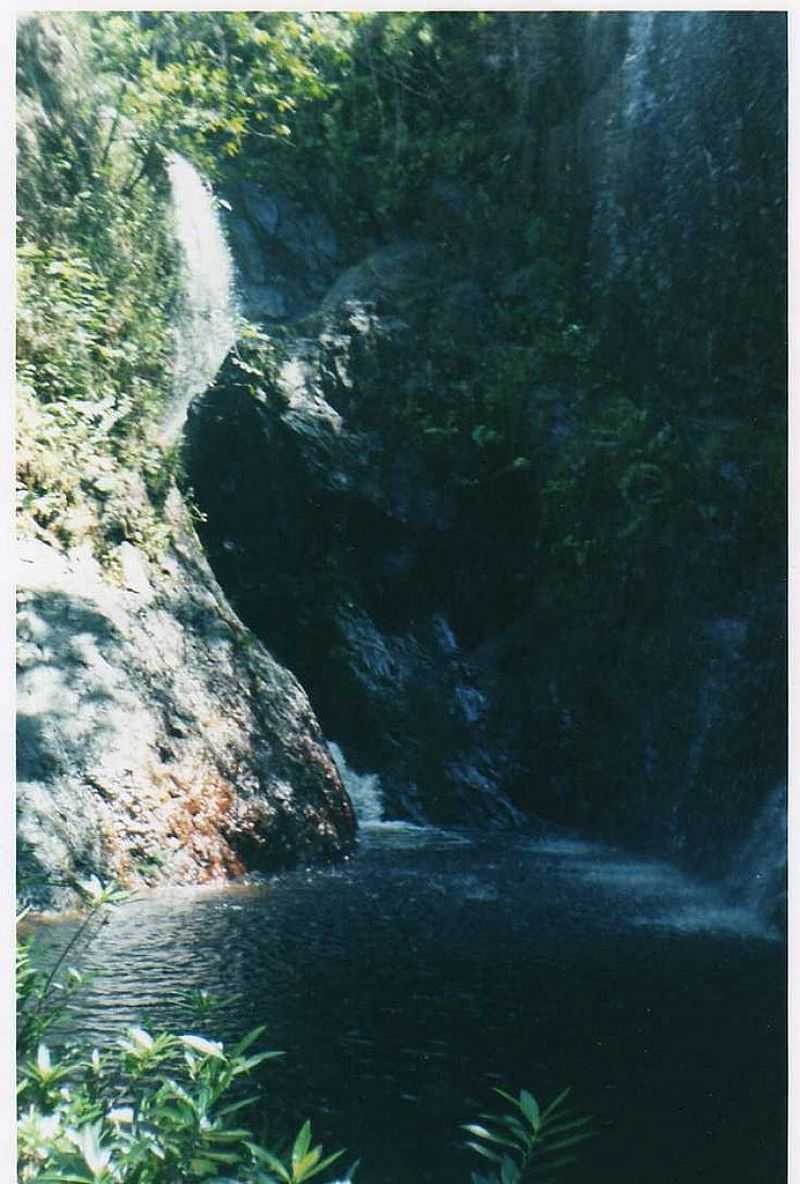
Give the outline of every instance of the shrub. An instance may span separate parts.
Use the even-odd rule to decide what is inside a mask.
[[[90,1051],[70,1046],[56,1053],[41,1038],[60,1019],[83,981],[77,971],[68,969],[58,978],[69,952],[88,938],[105,916],[109,905],[122,899],[118,891],[90,885],[90,911],[50,971],[35,966],[28,941],[17,944],[18,1115],[18,1168],[20,1181],[42,1184],[182,1184],[191,1181],[231,1184],[234,1172],[236,1184],[302,1184],[327,1170],[343,1153],[324,1154],[321,1146],[312,1144],[311,1124],[306,1120],[290,1147],[274,1150],[261,1145],[240,1119],[256,1098],[240,1096],[239,1080],[280,1052],[250,1051],[265,1029],[256,1028],[229,1048],[196,1032],[153,1034],[137,1026],[107,1047]],[[214,1005],[205,991],[197,994],[197,1012],[207,1015]]]
[[[482,1123],[464,1123],[464,1129],[473,1137],[466,1145],[494,1166],[488,1174],[472,1172],[472,1184],[519,1184],[523,1181],[538,1181],[544,1184],[544,1177],[575,1162],[573,1148],[591,1136],[589,1117],[570,1117],[563,1109],[569,1090],[564,1090],[547,1105],[542,1108],[530,1092],[523,1088],[517,1098],[498,1088],[497,1093],[512,1105],[512,1111],[499,1115],[482,1115]]]
[[[266,1147],[245,1124],[256,1095],[242,1096],[240,1082],[258,1066],[283,1053],[253,1050],[265,1027],[256,1028],[229,1047],[200,1033],[155,1033],[136,1026],[101,1051],[68,1046],[55,1052],[41,1037],[63,1014],[83,981],[75,970],[63,969],[70,952],[91,936],[125,894],[94,881],[84,889],[89,907],[82,923],[49,972],[35,965],[28,941],[17,942],[18,1063],[18,1179],[28,1184],[302,1184],[323,1174],[344,1154],[341,1150],[328,1155],[313,1141],[310,1121],[305,1121],[293,1141],[286,1147]],[[588,1118],[569,1118],[562,1109],[568,1090],[541,1109],[529,1091],[522,1090],[517,1098],[497,1090],[514,1108],[509,1114],[480,1116],[482,1121],[463,1125],[472,1139],[466,1144],[492,1165],[487,1174],[472,1173],[472,1184],[522,1184],[574,1161],[571,1148],[589,1137]],[[186,996],[202,1020],[233,1001],[218,1000],[201,990]],[[336,1184],[350,1181],[357,1165],[353,1165]]]

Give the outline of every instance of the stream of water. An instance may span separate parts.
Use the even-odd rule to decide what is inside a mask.
[[[663,861],[639,859],[605,846],[557,836],[448,830],[375,820],[363,825],[358,855],[338,868],[296,870],[259,887],[160,891],[122,907],[85,955],[84,966],[94,976],[72,1020],[72,1032],[100,1043],[135,1022],[184,1030],[192,1022],[185,991],[196,986],[236,999],[207,1034],[227,1038],[265,1022],[267,1046],[288,1052],[265,1072],[263,1109],[274,1129],[289,1131],[308,1115],[327,1146],[345,1146],[362,1159],[362,1184],[452,1184],[469,1180],[470,1154],[462,1150],[458,1125],[493,1106],[492,1087],[528,1088],[545,1099],[569,1084],[577,1111],[594,1115],[596,1133],[570,1180],[640,1184],[777,1184],[784,1180],[785,1039],[784,1006],[785,946],[746,906],[736,907]],[[55,928],[46,939],[56,944],[64,934]]]
[[[173,378],[173,395],[162,426],[162,437],[166,445],[174,442],[183,425],[189,403],[209,386],[237,336],[237,324],[233,265],[210,187],[190,163],[178,155],[173,155],[168,166],[176,237],[182,254],[182,296],[175,320],[176,353]]]

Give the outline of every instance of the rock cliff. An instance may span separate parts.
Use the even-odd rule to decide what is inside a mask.
[[[38,908],[64,907],[75,899],[74,884],[96,876],[134,886],[220,882],[248,871],[269,871],[301,860],[332,859],[345,855],[353,842],[354,815],[304,692],[293,676],[279,666],[232,612],[211,573],[181,500],[173,493],[169,511],[176,542],[158,564],[127,542],[119,547],[114,577],[87,553],[64,554],[40,540],[21,540],[18,550],[18,883],[22,899]]]

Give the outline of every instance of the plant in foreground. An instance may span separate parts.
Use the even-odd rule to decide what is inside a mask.
[[[264,1029],[258,1027],[227,1050],[223,1044],[194,1033],[153,1035],[142,1028],[133,1028],[101,1053],[95,1049],[88,1059],[70,1050],[56,1057],[44,1044],[20,1066],[20,1119],[18,1129],[19,1179],[40,1184],[179,1184],[203,1180],[208,1184],[301,1184],[329,1168],[343,1152],[324,1156],[321,1146],[313,1146],[310,1123],[305,1122],[291,1147],[282,1152],[263,1147],[240,1121],[241,1114],[257,1099],[236,1094],[237,1080],[263,1062],[282,1053],[249,1051]]]
[[[290,1147],[275,1149],[262,1146],[240,1119],[257,1098],[240,1094],[239,1082],[262,1063],[282,1053],[251,1050],[265,1028],[256,1028],[230,1047],[194,1032],[153,1034],[138,1026],[101,1051],[67,1048],[54,1052],[41,1038],[60,1017],[84,982],[77,970],[63,970],[66,957],[122,897],[117,889],[92,882],[85,891],[89,911],[50,970],[35,965],[28,942],[17,943],[18,1073],[19,1114],[17,1132],[19,1181],[40,1184],[239,1184],[302,1184],[330,1168],[343,1152],[324,1155],[321,1145],[313,1145],[310,1122],[305,1122]],[[189,1000],[204,1018],[226,1002],[201,991]]]
[[[66,956],[99,916],[120,899],[118,890],[90,884],[88,916],[50,971],[35,966],[28,945],[19,944],[17,971],[19,1058],[18,1179],[24,1184],[304,1184],[331,1168],[344,1152],[325,1154],[321,1145],[313,1143],[311,1125],[307,1120],[288,1147],[266,1147],[242,1121],[258,1098],[241,1094],[240,1081],[265,1061],[284,1054],[272,1051],[250,1051],[265,1029],[260,1026],[229,1047],[194,1032],[154,1034],[135,1026],[102,1051],[69,1047],[55,1053],[40,1038],[61,1015],[82,982],[77,972],[66,970],[66,985],[57,978]],[[566,1090],[542,1109],[526,1089],[516,1098],[502,1090],[495,1091],[514,1107],[503,1115],[481,1115],[481,1121],[463,1125],[471,1137],[467,1145],[492,1165],[483,1173],[472,1173],[472,1184],[546,1184],[549,1174],[574,1161],[571,1149],[590,1135],[588,1118],[572,1118],[563,1110]],[[186,996],[203,1018],[230,1002],[200,991]],[[356,1165],[334,1184],[351,1181]]]
[[[465,1123],[463,1128],[474,1137],[465,1144],[494,1166],[486,1173],[472,1172],[472,1184],[519,1184],[523,1180],[546,1184],[551,1173],[575,1162],[573,1148],[591,1136],[589,1117],[570,1117],[563,1109],[569,1090],[565,1089],[547,1105],[542,1108],[532,1094],[523,1089],[517,1098],[498,1088],[497,1093],[513,1106],[514,1110],[498,1115],[481,1115],[482,1123]]]
[[[86,910],[74,934],[48,970],[35,965],[32,959],[29,941],[18,939],[16,949],[16,1040],[17,1056],[21,1057],[36,1047],[47,1030],[63,1016],[72,999],[84,983],[83,977],[74,967],[66,967],[66,959],[81,944],[86,945],[108,919],[109,909],[127,899],[129,894],[114,884],[102,885],[95,877],[83,883],[75,881],[72,885],[84,901]],[[25,921],[30,910],[26,909],[16,918],[17,928]],[[59,976],[63,968],[64,978]]]

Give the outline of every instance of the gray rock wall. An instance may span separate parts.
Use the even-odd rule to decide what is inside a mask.
[[[128,543],[119,547],[119,570],[113,579],[86,553],[67,556],[41,541],[22,540],[18,553],[18,879],[21,898],[39,908],[63,907],[74,898],[73,883],[95,876],[134,885],[214,883],[253,870],[270,870],[301,860],[337,858],[352,846],[354,815],[306,697],[295,678],[278,665],[232,612],[209,569],[181,501],[175,494],[169,509],[179,540],[158,566]]]
[[[315,314],[276,333],[283,368],[249,391],[247,371],[230,364],[197,409],[191,433],[192,480],[209,521],[202,533],[215,569],[244,617],[303,679],[327,730],[357,767],[380,772],[390,812],[477,822],[513,818],[511,804],[558,822],[670,852],[719,874],[785,776],[785,617],[781,449],[784,385],[785,19],[778,13],[603,13],[564,25],[542,41],[542,25],[514,13],[504,52],[530,54],[531,100],[499,134],[532,134],[525,165],[541,189],[541,212],[570,233],[521,242],[495,205],[485,243],[464,229],[481,204],[471,179],[435,176],[417,224],[394,227],[395,239],[333,279]],[[576,354],[546,368],[547,318],[568,281],[587,335],[585,363]],[[499,425],[490,415],[504,383],[508,391],[507,433],[514,448],[490,468],[474,451]],[[269,218],[247,243],[239,266],[267,275]],[[295,281],[312,294],[320,276],[314,252],[295,254]],[[563,104],[544,103],[550,83],[567,78]],[[542,321],[520,346],[515,318]],[[462,224],[463,249],[441,246],[448,234]],[[530,201],[518,177],[504,199]],[[435,621],[444,621],[456,644],[442,645]],[[563,558],[586,530],[586,552]],[[609,428],[620,395],[625,419]],[[635,485],[649,473],[661,486]],[[530,376],[514,386],[517,365]]]

